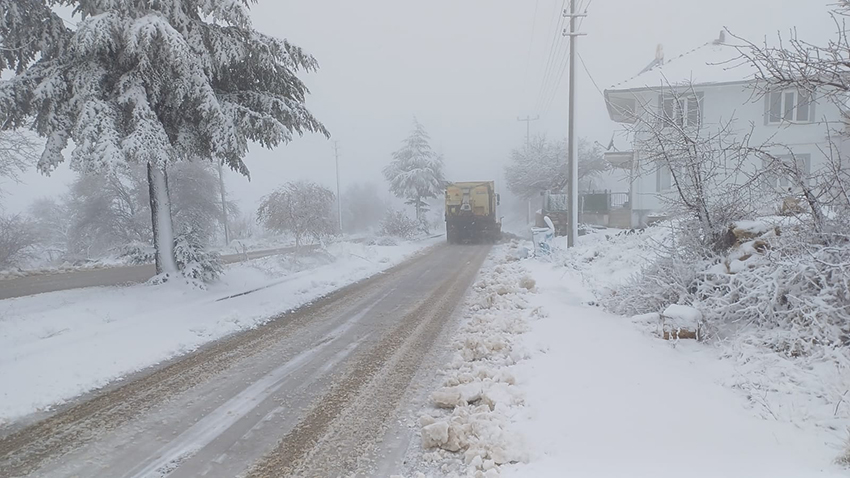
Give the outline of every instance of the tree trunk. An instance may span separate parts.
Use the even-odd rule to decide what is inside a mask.
[[[229,226],[228,227],[227,205],[226,200],[225,185],[223,175],[223,169],[222,164],[219,160],[218,164],[219,184],[220,188],[222,221],[224,232],[225,246],[229,245],[230,241]]]
[[[174,256],[174,238],[170,206],[170,201],[167,184],[167,177],[165,169],[148,163],[147,167],[152,225],[155,253],[156,272],[158,275],[163,273],[176,274],[178,270]]]

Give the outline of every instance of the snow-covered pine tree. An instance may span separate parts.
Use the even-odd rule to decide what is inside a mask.
[[[294,133],[314,132],[329,133],[305,106],[306,87],[296,74],[317,69],[317,61],[289,42],[264,35],[253,28],[249,15],[250,0],[0,0],[0,72],[11,69],[18,75],[0,83],[0,130],[12,130],[29,126],[47,141],[37,167],[48,174],[64,160],[62,151],[72,140],[75,146],[70,160],[81,171],[101,171],[125,161],[145,165],[148,175],[157,269],[160,273],[176,272],[165,165],[176,161],[201,158],[221,162],[246,176],[250,173],[243,161],[250,140],[268,148],[290,141]],[[73,7],[80,19],[75,28],[68,27],[50,7],[60,4]]]
[[[414,117],[414,130],[404,142],[402,147],[392,154],[393,161],[383,171],[385,177],[390,184],[390,190],[398,197],[406,199],[406,203],[415,207],[417,221],[425,227],[426,223],[424,214],[427,210],[425,199],[434,198],[445,189],[446,183],[443,172],[443,158],[433,151],[429,143],[430,138],[421,124]]]

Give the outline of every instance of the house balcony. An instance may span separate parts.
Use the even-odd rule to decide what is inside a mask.
[[[629,200],[630,194],[626,192],[615,192],[606,190],[586,192],[579,195],[579,222],[582,223],[622,229],[632,229],[632,209]]]

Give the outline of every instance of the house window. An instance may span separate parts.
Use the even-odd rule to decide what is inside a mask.
[[[702,120],[703,92],[678,96],[663,95],[659,96],[659,101],[660,109],[659,114],[663,125],[675,125],[679,127],[699,127]]]
[[[673,182],[671,169],[666,165],[662,165],[658,167],[656,174],[658,175],[656,179],[657,183],[656,192],[664,192],[669,191],[672,187]]]
[[[779,124],[785,122],[808,123],[813,121],[814,111],[814,106],[811,93],[799,90],[787,90],[783,91],[773,91],[766,95],[767,124]]]
[[[782,171],[781,168],[773,167],[769,160],[765,160],[764,166],[766,171],[765,178],[767,186],[772,189],[777,191],[786,192],[790,189],[796,189],[797,187],[793,178],[794,174],[790,171]],[[796,169],[801,175],[804,181],[808,183],[808,178],[811,172],[811,155],[807,154],[799,154],[795,155],[786,155],[777,157],[777,159],[786,165],[791,170],[796,159]]]

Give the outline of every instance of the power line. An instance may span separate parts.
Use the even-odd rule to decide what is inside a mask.
[[[561,31],[563,22],[563,18],[560,13],[563,9],[566,3],[566,0],[562,0],[560,9],[555,12],[557,18],[557,22],[552,21],[555,17],[550,18],[550,31],[553,24],[555,24],[555,29],[547,58],[543,72],[543,77],[540,90],[539,89],[538,98],[535,109],[538,109],[545,97],[545,92],[548,91],[548,81],[551,75],[553,58],[554,59],[557,55],[556,51],[560,50],[560,45],[557,40],[561,37]]]
[[[550,85],[549,92],[546,96],[542,108],[543,114],[547,114],[553,102],[562,83],[563,76],[565,72],[568,63],[567,58],[569,50],[569,44],[566,49],[563,51],[560,63],[560,67],[555,82]],[[579,25],[576,29],[580,29],[582,21],[584,17],[579,20]],[[582,9],[579,5],[578,10]],[[587,13],[586,7],[584,13]]]
[[[549,84],[541,106],[543,113],[548,113],[553,102],[562,83],[563,75],[566,69],[569,51],[569,46],[568,42],[564,42],[565,48],[561,53],[561,60],[557,63],[561,66],[556,68],[557,74],[551,78],[555,80]],[[562,37],[566,31],[565,27],[561,33]],[[566,14],[566,10],[562,10],[562,14]],[[562,15],[562,19],[567,18]]]
[[[536,0],[535,5],[530,39],[527,52],[523,82],[523,86],[527,95],[528,91],[528,74],[530,63],[531,58],[531,54],[534,42],[536,30],[537,17],[539,4],[539,0]]]
[[[544,101],[542,110],[544,114],[548,113],[561,84],[562,78],[568,64],[567,58],[568,60],[569,46],[564,52],[560,64],[560,68],[556,80],[551,86],[549,94],[545,97],[549,98]]]
[[[577,52],[577,54],[582,65],[589,78],[596,89],[604,98],[604,93],[598,85],[597,83],[590,72],[583,58],[580,53],[581,52]]]

